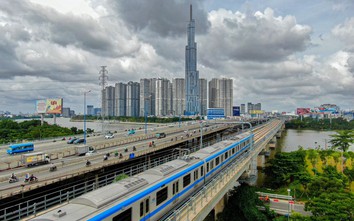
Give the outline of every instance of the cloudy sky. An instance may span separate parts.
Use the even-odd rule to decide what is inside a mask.
[[[0,110],[15,113],[35,113],[35,100],[41,99],[63,97],[65,107],[70,107],[78,113],[83,113],[83,91],[91,90],[87,97],[87,103],[100,107],[100,93],[99,76],[100,66],[107,66],[108,74],[108,85],[113,85],[117,82],[139,81],[140,78],[164,77],[170,79],[177,77],[184,77],[186,34],[189,17],[189,4],[193,3],[193,16],[196,21],[196,39],[198,47],[198,69],[201,77],[209,79],[223,77],[232,78],[234,83],[234,104],[261,102],[264,110],[294,111],[296,107],[314,107],[324,103],[335,103],[343,109],[354,109],[354,2],[350,0],[251,0],[247,1],[225,0],[195,0],[191,1],[175,0],[131,0],[127,1],[105,0],[5,0],[0,3]]]

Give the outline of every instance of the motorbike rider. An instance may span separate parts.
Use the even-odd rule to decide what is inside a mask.
[[[86,162],[86,166],[89,166],[91,163],[88,159]]]
[[[32,173],[30,177],[29,176],[29,181],[33,181],[37,179]]]
[[[10,177],[10,180],[18,180],[16,175],[13,173],[12,173]]]
[[[134,145],[133,147],[133,151],[136,151],[136,147]]]
[[[26,173],[25,177],[25,181],[28,181],[30,177],[29,174],[30,173]]]
[[[104,156],[104,160],[103,158],[104,161],[109,159],[108,158],[107,154],[106,153]]]

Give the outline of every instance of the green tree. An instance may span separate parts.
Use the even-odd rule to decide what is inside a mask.
[[[272,159],[268,162],[268,166],[266,166],[264,171],[267,176],[266,181],[266,185],[271,186],[269,187],[277,188],[283,185],[293,182],[298,172],[305,172],[305,162],[306,152],[302,149],[289,153],[281,152],[276,154],[274,159]]]
[[[329,141],[333,146],[333,147],[337,148],[345,152],[349,149],[350,145],[354,143],[354,132],[350,130],[340,130],[342,131],[337,131],[337,134],[329,135],[333,138]]]
[[[269,218],[258,209],[257,206],[263,206],[263,202],[259,200],[258,196],[255,192],[254,188],[247,185],[243,185],[238,188],[233,190],[229,199],[228,203],[225,207],[222,213],[217,215],[217,221],[241,221],[239,220],[247,221],[266,221],[273,218],[274,214],[269,212],[270,216]]]
[[[354,196],[352,193],[344,192],[324,192],[318,196],[308,201],[305,205],[305,211],[311,211],[312,215],[311,220],[335,220],[350,221],[354,219]]]

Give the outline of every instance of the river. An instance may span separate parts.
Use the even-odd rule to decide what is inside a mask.
[[[290,152],[298,150],[299,146],[301,146],[305,149],[318,148],[322,149],[326,149],[331,147],[331,143],[329,141],[333,138],[329,136],[337,133],[334,131],[323,131],[307,130],[303,130],[287,129],[282,132],[282,137],[279,139],[277,139],[277,148],[281,149],[282,152]],[[349,149],[350,151],[354,151],[354,145],[351,145]]]
[[[103,127],[102,126],[102,122],[100,121],[86,121],[86,128],[88,128],[92,129],[96,132],[101,132],[103,128],[103,132],[104,131],[115,131],[135,128],[140,128],[138,127],[144,128],[144,123],[128,123],[124,122],[114,121],[110,120],[112,121],[106,121],[103,123]],[[71,128],[71,127],[75,127],[79,129],[83,129],[84,125],[84,121],[71,121],[71,118],[56,117],[56,124],[62,127]],[[45,119],[43,120],[49,124],[54,124],[54,118],[44,118]],[[149,123],[148,125],[148,129],[152,127],[154,127],[158,126],[157,124],[153,124]],[[19,122],[25,121],[30,119],[18,119],[20,120],[15,120]]]
[[[304,130],[287,129],[282,132],[282,137],[279,139],[277,139],[276,150],[275,150],[271,150],[270,158],[273,158],[277,150],[284,152],[290,152],[298,150],[300,145],[305,149],[318,148],[322,149],[326,149],[331,147],[331,143],[329,141],[333,138],[329,136],[337,133],[334,131],[326,131]],[[257,186],[261,187],[264,181],[265,174],[258,170]],[[354,151],[354,145],[350,145],[349,151]]]

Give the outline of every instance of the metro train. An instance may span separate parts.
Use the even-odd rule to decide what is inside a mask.
[[[62,220],[87,220],[91,221],[102,220],[125,221],[149,221],[158,220],[171,210],[210,179],[227,165],[236,159],[236,157],[247,151],[251,146],[253,142],[253,133],[245,132],[229,139],[199,150],[193,153],[150,169],[138,174],[111,184],[80,196],[65,204],[59,206],[54,209],[32,219],[37,221]]]

